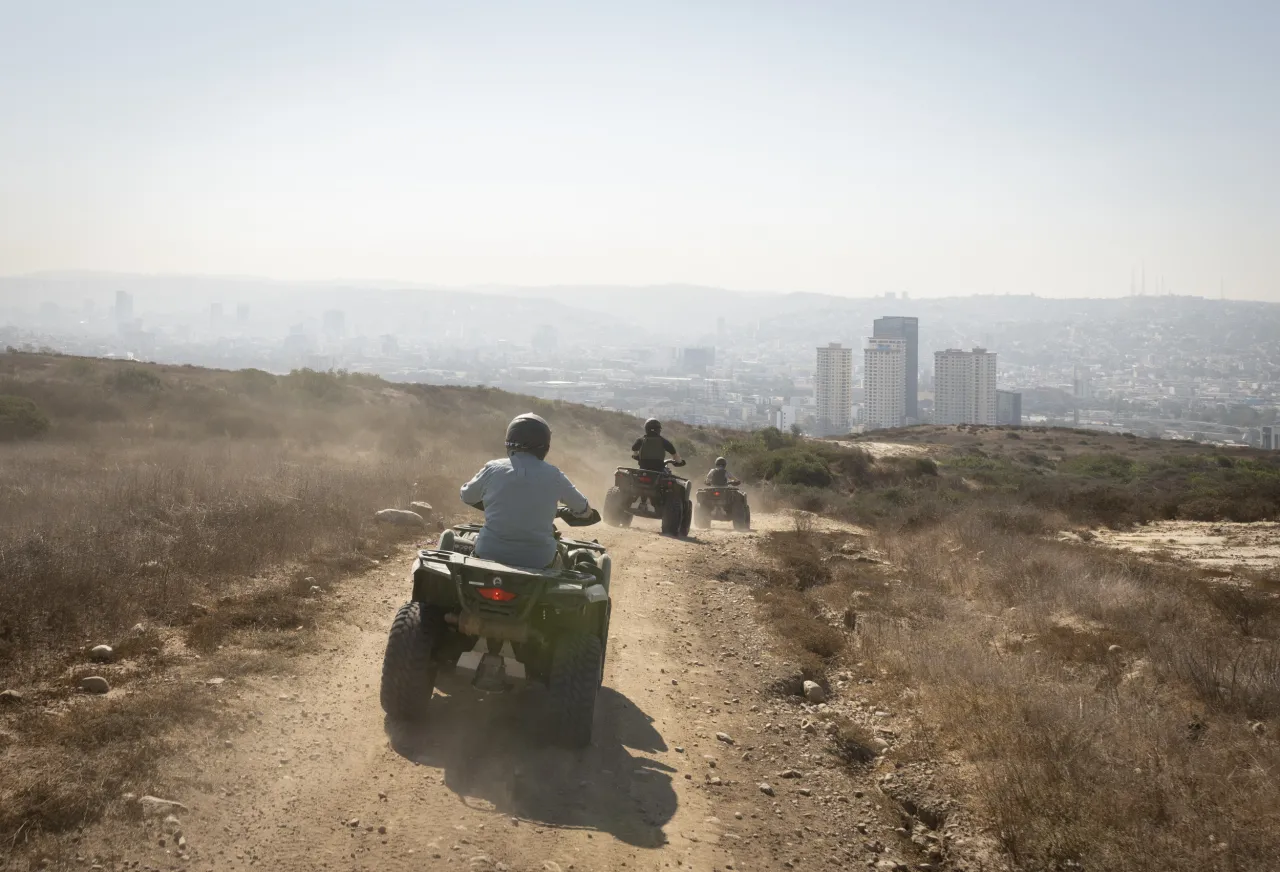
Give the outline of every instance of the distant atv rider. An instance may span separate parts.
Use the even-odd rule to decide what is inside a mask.
[[[713,467],[707,474],[705,478],[706,485],[714,487],[726,487],[732,484],[738,484],[737,480],[730,477],[727,471],[727,460],[723,457],[718,457]]]
[[[677,466],[683,466],[685,462],[680,456],[674,445],[661,435],[661,422],[651,417],[644,424],[645,435],[636,440],[632,447],[632,455],[638,462],[641,469],[664,473],[666,454],[672,455]]]
[[[546,421],[538,415],[527,413],[518,416],[508,424],[505,440],[508,458],[489,461],[460,491],[462,502],[485,512],[485,523],[476,540],[475,557],[521,567],[546,568],[553,566],[558,554],[553,525],[561,502],[576,519],[588,519],[594,512],[587,500],[558,468],[544,460],[550,448],[551,430]]]

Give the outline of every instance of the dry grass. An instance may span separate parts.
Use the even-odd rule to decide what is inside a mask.
[[[940,451],[940,476],[920,476],[904,485],[889,476],[850,496],[823,494],[818,508],[871,525],[879,554],[860,553],[857,538],[820,533],[808,521],[764,539],[761,546],[772,567],[756,594],[764,615],[793,646],[810,673],[862,663],[882,694],[907,693],[922,723],[911,745],[938,746],[968,762],[971,775],[948,786],[956,796],[984,813],[1016,867],[1029,870],[1111,869],[1141,872],[1280,868],[1280,741],[1280,605],[1272,573],[1204,572],[1173,560],[1149,560],[1055,538],[1082,520],[1126,522],[1161,502],[1186,506],[1189,494],[1270,479],[1273,467],[1247,455],[1217,460],[1194,447],[1161,448],[1139,466],[1133,455],[1152,452],[1141,440],[1091,439],[1083,446],[1069,434],[978,430],[954,431]],[[851,762],[860,763],[869,739],[855,731],[837,742]],[[1140,492],[1151,480],[1161,489],[1155,498]],[[889,752],[900,763],[907,748]]]
[[[197,690],[153,683],[133,694],[116,699],[86,700],[56,710],[27,715],[13,725],[21,745],[8,753],[5,778],[0,783],[0,834],[4,835],[6,850],[45,834],[77,828],[100,818],[106,808],[126,791],[146,793],[159,761],[171,746],[170,732],[176,723],[190,728],[214,715],[209,699]]]
[[[976,518],[954,520],[927,532],[896,534],[884,542],[892,561],[903,570],[902,596],[930,598],[946,617],[873,611],[863,625],[858,654],[919,687],[925,712],[978,768],[978,783],[963,786],[989,813],[1010,856],[1023,868],[1169,870],[1270,868],[1280,864],[1280,791],[1272,776],[1280,762],[1280,745],[1249,722],[1280,715],[1280,653],[1275,616],[1264,610],[1252,615],[1245,635],[1236,599],[1223,597],[1197,573],[1046,540]]]

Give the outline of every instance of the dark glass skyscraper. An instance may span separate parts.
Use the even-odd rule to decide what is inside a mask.
[[[918,318],[914,317],[891,316],[874,319],[873,336],[879,339],[900,339],[906,341],[905,392],[905,417],[919,421],[918,406],[918,380],[919,376],[918,357]]]

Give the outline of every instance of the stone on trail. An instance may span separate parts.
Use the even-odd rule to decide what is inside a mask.
[[[771,797],[775,795],[775,792],[771,785],[766,782],[763,782],[758,785],[760,791],[764,794]]]
[[[803,684],[803,694],[807,701],[814,704],[819,704],[826,701],[826,693],[822,686],[811,680],[806,680]]]
[[[107,694],[110,690],[110,686],[107,680],[100,676],[91,676],[80,679],[79,688],[85,692],[97,694]]]
[[[90,654],[91,659],[97,662],[111,662],[114,658],[114,649],[108,645],[102,644],[91,649]]]
[[[179,801],[169,800],[149,795],[144,795],[138,801],[143,813],[148,816],[171,815],[176,811],[180,810],[185,812],[189,809]]]
[[[0,705],[11,705],[23,703],[24,699],[23,694],[18,691],[11,689],[7,689],[0,693]]]
[[[417,512],[401,509],[388,508],[375,512],[375,518],[377,522],[401,526],[421,528],[425,526],[425,519]]]
[[[734,743],[734,738],[723,732],[719,732],[715,734],[717,740],[726,744],[733,745]]]
[[[409,503],[408,509],[424,518],[430,517],[434,512],[434,508],[430,503],[423,501],[413,501]]]

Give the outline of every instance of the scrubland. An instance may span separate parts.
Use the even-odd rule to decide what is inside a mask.
[[[807,676],[822,678],[841,668],[877,677],[876,705],[910,708],[917,720],[910,739],[889,751],[884,765],[926,760],[950,771],[948,787],[956,798],[982,811],[1013,865],[1025,869],[1199,870],[1280,868],[1280,741],[1280,573],[1255,566],[1211,569],[1101,547],[1091,530],[1164,518],[1248,520],[1275,518],[1277,462],[1265,455],[1066,431],[933,428],[935,433],[904,431],[929,450],[927,458],[833,456],[827,467],[843,485],[792,494],[803,505],[861,524],[866,534],[820,532],[801,514],[793,531],[774,533],[762,546],[768,561],[757,594],[764,614],[792,641]],[[842,736],[854,766],[875,760],[869,736],[852,728]]]

